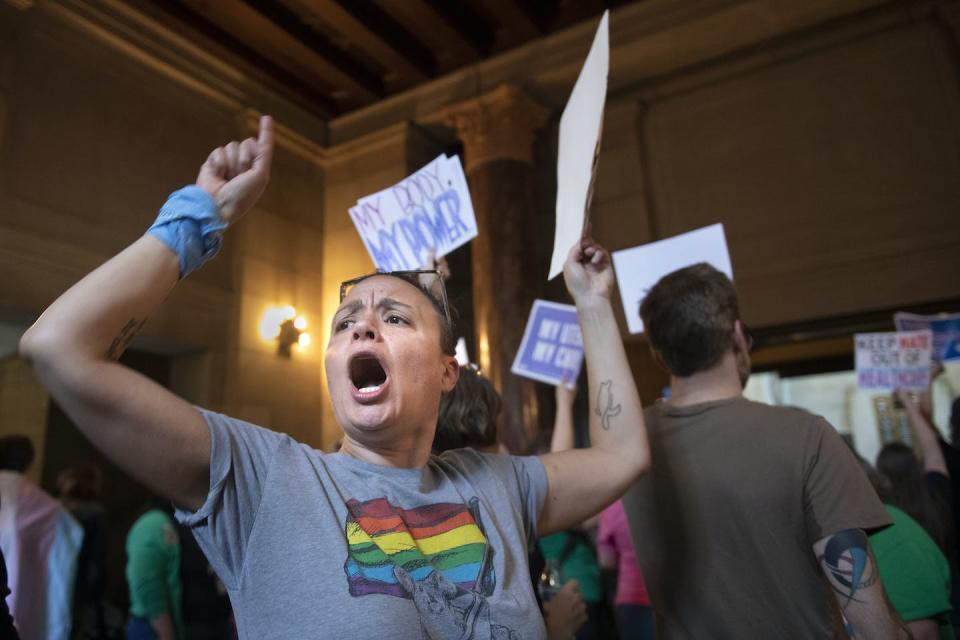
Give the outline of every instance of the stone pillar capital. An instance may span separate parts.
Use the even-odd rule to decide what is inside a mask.
[[[445,107],[440,114],[440,119],[449,126],[455,129],[465,148],[466,164],[465,170],[469,173],[478,166],[492,160],[511,159],[532,163],[534,132],[545,124],[550,112],[535,102],[517,85],[503,84],[491,91],[478,97]]]

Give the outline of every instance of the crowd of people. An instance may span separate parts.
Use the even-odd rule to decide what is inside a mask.
[[[108,545],[124,542],[110,540],[110,515],[101,501],[103,481],[99,467],[88,463],[73,464],[58,474],[54,494],[49,494],[26,478],[35,454],[31,440],[22,434],[0,438],[0,584],[5,589],[0,607],[0,638],[28,638],[94,640],[149,638],[203,640],[229,640],[234,637],[229,600],[188,529],[175,525],[169,508],[162,501],[145,508],[127,532],[125,573],[128,601],[112,602],[107,593]]]
[[[456,363],[454,333],[443,277],[435,270],[371,274],[343,283],[324,362],[334,415],[344,434],[338,453],[323,453],[269,429],[195,407],[116,361],[137,328],[153,314],[176,283],[217,253],[225,230],[253,206],[267,185],[273,149],[272,121],[264,117],[257,137],[215,148],[201,168],[196,183],[172,194],[147,234],[61,295],[23,336],[20,349],[45,387],[94,445],[126,472],[176,507],[149,510],[132,526],[126,541],[130,604],[126,628],[128,638],[212,638],[235,632],[242,638],[556,639],[581,638],[951,638],[952,576],[956,574],[955,482],[960,455],[936,435],[927,398],[900,397],[922,445],[922,458],[894,444],[883,449],[875,469],[859,461],[829,423],[805,411],[753,403],[743,398],[752,344],[730,279],[702,263],[668,274],[650,290],[639,311],[654,358],[670,374],[670,396],[642,408],[611,304],[614,277],[608,252],[587,236],[570,249],[563,276],[580,318],[587,374],[588,446],[574,447],[574,391],[564,383],[557,387],[557,412],[550,450],[529,456],[503,452],[496,433],[501,398],[482,372]],[[77,557],[101,558],[95,473],[75,470],[62,476],[61,503]],[[194,590],[212,574],[181,568],[188,554],[208,562],[232,604],[235,631],[223,625],[224,606]],[[100,569],[77,570],[75,608],[96,625]],[[22,637],[31,638],[22,608],[22,560],[9,574],[13,617]],[[8,495],[26,484],[8,482],[0,472],[0,540],[9,554],[2,530]],[[201,631],[185,623],[190,607],[213,615]]]

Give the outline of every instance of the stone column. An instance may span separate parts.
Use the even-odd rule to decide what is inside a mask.
[[[545,395],[535,382],[510,374],[510,367],[521,340],[527,315],[534,299],[545,289],[551,233],[537,228],[537,213],[533,159],[534,132],[547,122],[548,111],[534,102],[520,89],[512,85],[502,85],[487,94],[446,108],[441,116],[457,133],[464,146],[467,176],[477,220],[479,236],[472,241],[473,303],[479,365],[503,396],[501,439],[513,452],[523,452],[536,434],[542,417],[538,397]]]

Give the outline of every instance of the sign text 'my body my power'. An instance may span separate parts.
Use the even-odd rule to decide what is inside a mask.
[[[441,155],[424,167],[393,186],[359,200],[348,212],[378,271],[412,270],[429,267],[429,253],[441,257],[468,242],[477,235],[476,221],[465,176],[458,156],[448,157]]]
[[[536,299],[532,308],[521,344],[511,369],[513,373],[554,385],[558,385],[565,381],[567,385],[574,386],[579,374],[583,358],[583,344],[575,306],[555,303]]]

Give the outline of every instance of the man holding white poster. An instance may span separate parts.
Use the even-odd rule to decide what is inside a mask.
[[[634,543],[656,615],[656,635],[663,638],[889,638],[907,637],[888,606],[866,533],[890,525],[890,520],[855,458],[829,423],[804,411],[749,402],[741,394],[750,372],[751,336],[741,320],[736,292],[729,277],[707,263],[698,263],[663,276],[646,295],[639,311],[654,359],[671,374],[670,398],[644,410],[653,461],[650,473],[639,480],[623,499]]]

